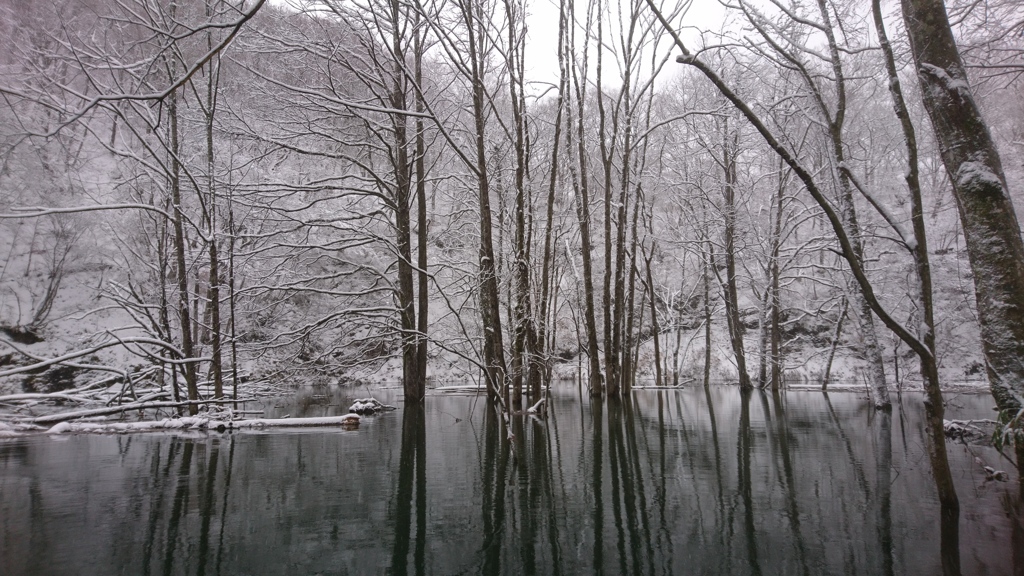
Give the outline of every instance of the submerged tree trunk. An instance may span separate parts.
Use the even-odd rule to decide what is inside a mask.
[[[401,34],[401,8],[397,0],[392,0],[389,5],[389,24],[392,28],[391,49],[392,64],[390,69],[388,104],[394,111],[389,118],[394,140],[394,149],[390,157],[391,167],[394,177],[393,208],[397,250],[398,296],[399,319],[401,328],[402,376],[404,395],[408,402],[419,402],[422,398],[422,378],[418,365],[419,343],[415,305],[414,273],[412,259],[412,226],[410,209],[412,190],[412,163],[409,157],[409,142],[406,116],[403,112],[407,109],[407,85],[404,74],[406,46]]]
[[[577,215],[580,229],[580,248],[582,261],[585,305],[584,316],[589,364],[590,392],[593,397],[603,396],[604,391],[603,378],[601,372],[596,322],[595,300],[593,278],[592,257],[591,212],[589,188],[590,177],[588,172],[587,153],[585,146],[585,124],[583,116],[585,108],[585,78],[578,78],[574,67],[573,76],[573,87],[576,107],[575,112],[570,105],[567,109],[569,115],[568,124],[575,127],[575,135],[573,130],[567,130],[567,137],[570,142],[568,147],[574,154],[578,162],[578,174],[570,165],[570,171],[576,196]],[[569,34],[567,38],[568,45],[563,47],[567,56],[575,58],[574,34]],[[586,73],[586,52],[583,53],[581,70]],[[575,151],[572,145],[573,135],[575,139]],[[572,11],[572,2],[570,1],[570,15]],[[586,20],[590,23],[590,13]]]
[[[930,354],[918,354],[926,396],[926,414],[928,425],[930,462],[941,505],[940,531],[943,549],[942,562],[944,574],[958,574],[960,570],[958,538],[959,502],[952,479],[945,444],[944,421],[944,406],[941,392],[935,346],[934,302],[921,190],[920,185],[916,133],[905,103],[892,50],[886,35],[880,1],[872,0],[872,12],[888,76],[894,111],[901,125],[907,151],[908,170],[905,178],[910,194],[914,243],[910,248],[919,282],[917,297],[920,303],[922,316],[919,337]]]
[[[735,188],[738,180],[736,163],[738,152],[738,133],[729,134],[727,119],[723,131],[723,148],[722,165],[725,175],[723,192],[724,202],[724,253],[726,277],[723,283],[728,330],[737,368],[738,382],[742,389],[752,389],[752,384],[747,372],[743,338],[744,328],[740,318],[736,277],[735,246],[736,224],[735,203]]]
[[[483,334],[483,356],[490,400],[496,401],[499,395],[507,395],[507,372],[501,323],[500,302],[493,244],[492,223],[485,134],[487,107],[485,98],[484,75],[486,56],[483,52],[484,33],[481,29],[485,22],[482,5],[466,6],[462,16],[467,27],[469,69],[472,86],[472,105],[475,133],[476,172],[479,204],[479,284],[480,306]]]
[[[770,384],[771,390],[776,391],[782,386],[783,373],[781,312],[780,275],[780,252],[782,241],[782,228],[784,201],[785,180],[782,174],[780,165],[780,171],[778,191],[776,199],[776,211],[771,233],[771,260],[769,266],[770,285],[769,312],[769,333]]]
[[[822,104],[822,112],[828,121],[828,127],[837,174],[840,211],[856,258],[863,263],[863,239],[853,199],[853,193],[849,175],[844,169],[846,159],[843,138],[847,102],[845,74],[843,70],[839,47],[834,34],[829,7],[826,0],[817,1],[823,24],[822,29],[827,39],[835,84],[836,98],[834,114],[830,115],[828,109]],[[862,350],[867,360],[869,375],[869,390],[872,403],[876,409],[888,409],[891,405],[884,372],[884,366],[871,308],[861,288],[852,281],[850,293],[853,314],[861,340]]]
[[[512,377],[513,383],[512,408],[521,408],[524,382],[532,398],[539,390],[539,383],[533,384],[537,376],[537,348],[538,342],[532,306],[532,290],[529,271],[529,243],[526,216],[527,194],[525,180],[528,170],[528,159],[524,85],[525,23],[522,7],[509,0],[504,1],[508,30],[508,45],[506,55],[509,74],[509,88],[513,119],[515,162],[514,248],[515,260],[512,265],[514,306],[513,313]]]
[[[662,363],[660,345],[660,326],[657,311],[657,303],[651,266],[657,245],[652,244],[650,253],[644,257],[646,269],[646,283],[650,302],[654,352],[655,374],[655,386],[663,386]]]
[[[703,386],[708,387],[710,383],[711,361],[712,329],[713,309],[711,305],[711,274],[710,270],[712,265],[711,259],[711,248],[710,243],[706,238],[701,241],[702,253],[702,277],[704,324],[704,338],[705,342],[703,364]]]
[[[559,153],[566,91],[568,87],[566,74],[564,52],[561,48],[565,40],[566,13],[563,4],[560,8],[559,21],[558,46],[559,80],[550,163],[545,215],[543,252],[541,264],[541,296],[538,317],[537,337],[539,358],[538,363],[543,362],[543,380],[549,384],[551,372],[550,354],[553,348],[549,343],[548,328],[554,315],[553,308],[555,281],[555,243],[553,226],[559,162]],[[533,384],[538,387],[536,394],[539,398],[540,379]]]
[[[1020,431],[1021,410],[1024,406],[1024,246],[999,156],[987,126],[973,98],[942,0],[902,0],[903,16],[917,68],[923,100],[932,124],[942,159],[953,186],[974,279],[978,313],[989,382],[1002,420],[1015,428],[1018,469],[1024,471],[1024,440]]]
[[[428,353],[428,285],[429,279],[428,270],[428,222],[426,192],[426,169],[425,164],[426,146],[424,121],[422,115],[425,111],[422,92],[418,90],[416,94],[415,107],[418,114],[415,124],[416,132],[416,156],[415,160],[418,243],[418,304],[416,362],[419,379],[411,390],[406,390],[406,398],[421,402],[425,396]],[[423,82],[422,65],[424,49],[423,38],[425,31],[421,31],[419,25],[419,12],[416,16],[417,31],[414,37],[414,79],[417,86],[422,88]]]

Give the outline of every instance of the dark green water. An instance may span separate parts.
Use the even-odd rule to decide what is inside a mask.
[[[0,574],[160,575],[165,574],[760,574],[940,574],[939,511],[925,449],[920,396],[904,396],[904,411],[876,415],[859,394],[790,392],[778,397],[756,394],[743,398],[734,386],[709,390],[637,391],[632,402],[595,404],[577,399],[575,390],[555,391],[548,420],[514,419],[512,443],[480,398],[431,395],[424,410],[402,410],[366,420],[357,432],[315,430],[237,434],[32,437],[0,441]],[[1011,466],[991,449],[947,444],[960,501],[959,552],[964,574],[1010,574],[1024,572],[1024,541],[1016,476],[1009,482],[987,482],[975,456],[1000,470]],[[353,395],[338,391],[327,399],[302,396],[295,404],[272,407],[268,415],[326,415],[344,411]],[[991,399],[986,396],[950,397],[947,418],[992,417]],[[398,397],[382,393],[377,396],[397,404]]]

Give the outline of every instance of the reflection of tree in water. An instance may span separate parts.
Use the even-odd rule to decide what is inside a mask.
[[[892,537],[891,489],[892,447],[892,411],[877,411],[875,417],[876,443],[874,447],[874,451],[878,459],[876,467],[876,484],[877,501],[876,520],[878,527],[878,542],[882,566],[880,573],[884,576],[892,576],[894,572]]]
[[[502,540],[505,518],[505,492],[508,481],[507,473],[510,445],[502,431],[501,417],[489,407],[484,410],[485,414],[484,438],[484,454],[481,460],[482,496],[482,509],[484,534],[480,552],[483,558],[482,574],[499,574],[501,565]]]
[[[425,573],[426,515],[426,430],[424,409],[422,405],[407,404],[403,411],[402,436],[397,493],[394,505],[395,515],[395,535],[393,543],[390,574],[403,575],[408,574],[408,560],[413,510],[416,515],[416,538],[413,559],[414,574],[421,575]]]
[[[1016,499],[1009,492],[1003,496],[1004,508],[1011,521],[1011,546],[1013,558],[1013,568],[1015,576],[1024,576],[1024,475],[1019,475],[1018,480],[1018,491]]]
[[[778,455],[782,467],[776,466],[777,477],[780,485],[784,488],[786,499],[786,514],[794,540],[799,563],[801,569],[800,573],[806,576],[810,573],[807,561],[807,550],[801,527],[796,483],[790,448],[790,442],[791,430],[786,415],[783,402],[779,392],[776,388],[772,394],[772,403],[775,413],[773,432],[770,436],[773,446],[773,453]],[[762,398],[766,397],[762,392]]]
[[[634,418],[635,406],[629,397],[621,401],[610,400],[608,414],[610,447],[609,454],[612,476],[612,494],[619,553],[620,573],[654,573],[651,531],[639,451],[636,439],[637,427]],[[620,504],[625,516],[625,526],[619,511]]]
[[[743,506],[744,516],[744,532],[746,544],[747,558],[752,574],[760,575],[761,571],[757,551],[756,533],[752,493],[753,481],[751,471],[751,452],[753,441],[753,435],[750,424],[750,398],[753,392],[747,389],[742,389],[740,393],[741,397],[741,406],[737,447],[738,473],[738,486]]]
[[[101,562],[115,572],[149,575],[174,574],[258,573],[261,565],[271,571],[356,573],[364,566],[386,566],[391,574],[457,573],[806,574],[850,572],[885,575],[905,572],[940,573],[939,504],[931,493],[921,405],[909,405],[896,430],[897,414],[878,413],[841,394],[740,395],[736,389],[697,389],[684,392],[637,392],[627,401],[583,399],[582,404],[554,404],[547,420],[514,415],[509,423],[482,404],[459,424],[432,405],[379,418],[356,433],[242,434],[191,438],[165,436],[85,437],[34,444],[26,455],[6,449],[0,482],[0,563],[15,567],[14,573],[48,573],[43,558],[68,557],[83,566]],[[982,485],[962,532],[964,572],[1022,573],[1024,541],[1017,485],[1000,500],[1008,485],[994,482]],[[956,450],[957,473],[975,466]],[[104,463],[99,474],[80,472],[86,463]],[[82,507],[81,519],[67,517],[74,505]],[[458,400],[437,400],[450,412]],[[428,508],[427,477],[433,490]]]

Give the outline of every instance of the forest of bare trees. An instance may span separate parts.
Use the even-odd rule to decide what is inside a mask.
[[[881,3],[732,1],[707,14],[689,3],[492,0],[154,1],[3,2],[0,107],[0,328],[0,375],[15,386],[29,373],[49,367],[40,389],[55,391],[69,368],[80,386],[88,373],[152,384],[195,411],[198,400],[230,396],[256,382],[401,382],[407,402],[420,402],[429,384],[477,382],[507,411],[535,403],[554,378],[576,378],[592,396],[624,397],[635,385],[674,386],[718,380],[774,390],[789,384],[867,388],[874,407],[887,409],[892,391],[923,387],[940,424],[942,387],[987,379],[1009,430],[1016,428],[1024,400],[1024,251],[1011,199],[1020,186],[1024,115],[1019,98],[1024,61],[1024,13],[1014,1]]]

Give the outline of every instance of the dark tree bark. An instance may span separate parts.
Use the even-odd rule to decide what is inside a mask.
[[[705,343],[703,363],[703,386],[708,387],[710,383],[712,331],[713,309],[711,302],[711,269],[713,265],[711,258],[711,248],[710,243],[706,237],[700,241],[702,261],[702,277],[704,324],[704,339]],[[679,333],[677,333],[677,358],[678,356],[678,343]],[[675,384],[678,385],[678,379]]]
[[[932,123],[942,159],[953,186],[974,279],[980,325],[989,381],[1002,420],[1015,428],[1018,468],[1024,471],[1024,443],[1020,429],[1020,416],[1024,403],[1024,246],[999,156],[987,126],[971,94],[966,73],[953,36],[942,0],[902,0],[903,16],[917,68],[924,104]]]
[[[500,302],[493,245],[492,220],[485,139],[487,104],[485,97],[484,76],[485,56],[482,52],[483,32],[479,29],[485,21],[482,4],[465,5],[462,16],[467,29],[470,75],[472,86],[472,103],[475,133],[476,170],[478,190],[480,235],[479,242],[479,275],[480,305],[483,334],[483,354],[490,401],[496,401],[499,394],[507,396],[507,365],[505,359],[500,313]]]
[[[409,141],[406,115],[401,112],[394,112],[389,115],[394,141],[394,148],[390,160],[395,179],[393,197],[396,240],[398,255],[398,303],[401,334],[404,396],[408,402],[416,403],[422,400],[423,376],[418,369],[419,341],[415,301],[414,275],[411,246],[412,242],[411,204],[412,190],[412,161],[409,156]],[[390,70],[388,104],[394,111],[407,111],[407,84],[404,71],[406,50],[406,42],[402,35],[402,8],[397,0],[392,0],[389,4],[388,24],[391,28],[391,47],[392,69]]]
[[[781,387],[783,375],[781,317],[780,270],[780,252],[782,241],[782,227],[784,204],[785,178],[780,165],[779,184],[777,192],[774,218],[771,235],[771,257],[769,267],[770,284],[769,291],[769,336],[770,384],[771,390],[776,391]]]
[[[723,204],[724,222],[724,254],[726,277],[722,283],[729,336],[737,367],[739,385],[743,389],[751,389],[752,385],[746,366],[743,336],[744,329],[740,317],[738,305],[738,292],[736,280],[735,241],[735,187],[738,180],[736,162],[738,138],[737,133],[729,134],[727,119],[723,131],[723,147],[722,166],[724,171]]]
[[[416,364],[419,377],[414,387],[407,391],[406,398],[415,400],[421,402],[425,395],[428,353],[428,281],[428,221],[426,191],[426,176],[425,157],[426,153],[425,124],[422,115],[425,111],[422,92],[423,80],[422,64],[424,51],[423,40],[424,31],[419,27],[420,15],[417,11],[414,41],[414,79],[418,87],[415,104],[418,115],[416,119],[416,156],[415,160],[418,244],[418,306]]]
[[[188,269],[186,265],[186,249],[184,235],[181,193],[181,165],[179,160],[178,103],[177,92],[173,91],[168,98],[169,140],[171,171],[170,177],[171,199],[174,211],[173,216],[175,263],[175,270],[178,292],[178,310],[182,347],[182,353],[187,361],[183,365],[188,400],[192,401],[199,400],[196,363],[190,359],[194,357],[194,345],[192,331],[192,322],[189,305]],[[188,409],[190,415],[195,415],[199,407],[194,403],[190,403]]]
[[[652,244],[649,254],[645,254],[646,280],[646,285],[649,295],[653,336],[655,371],[655,386],[663,386],[662,363],[660,345],[660,326],[657,311],[657,301],[654,287],[652,269],[652,262],[656,249],[656,245]]]
[[[585,301],[584,322],[587,335],[587,348],[589,364],[590,392],[593,397],[601,397],[604,393],[604,389],[597,335],[592,260],[590,188],[587,155],[585,144],[585,123],[583,118],[585,107],[585,79],[581,80],[573,70],[573,86],[576,108],[568,107],[569,117],[568,124],[575,127],[575,135],[572,130],[567,130],[567,136],[570,140],[575,136],[575,141],[568,146],[571,150],[575,143],[575,153],[578,163],[578,173],[572,174],[580,232],[581,252]],[[571,33],[567,39],[566,55],[575,58],[574,37]],[[574,3],[569,0],[569,15],[574,13]],[[582,58],[584,74],[586,71],[586,51]],[[590,14],[587,15],[588,26],[590,21]],[[569,172],[574,172],[571,166]]]
[[[916,132],[907,110],[892,51],[886,34],[879,0],[872,0],[872,12],[889,80],[889,87],[895,113],[900,122],[907,150],[908,169],[906,179],[910,196],[914,242],[910,248],[919,282],[917,297],[921,305],[922,325],[919,336],[927,349],[931,351],[930,355],[919,355],[926,396],[926,416],[928,420],[929,452],[933,474],[941,504],[942,565],[945,574],[958,574],[960,570],[958,538],[959,502],[952,479],[945,447],[944,410],[935,351],[935,329],[932,285],[919,173]]]

